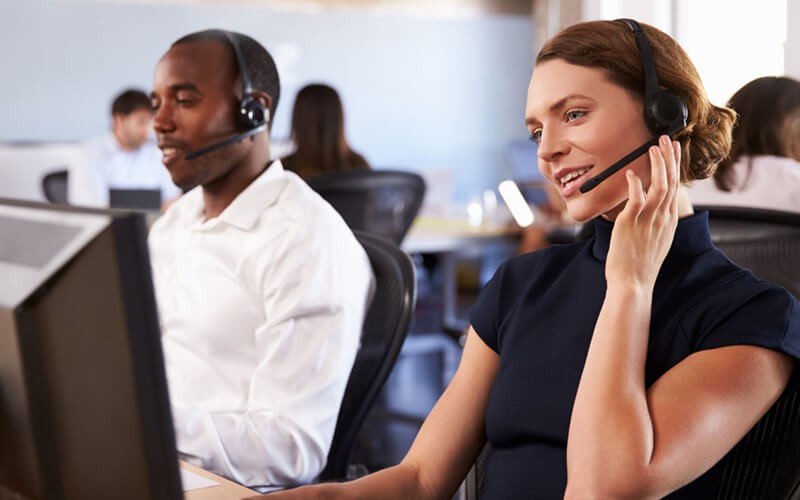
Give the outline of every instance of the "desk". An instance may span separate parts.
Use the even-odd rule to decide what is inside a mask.
[[[499,246],[508,251],[509,255],[513,255],[518,245],[522,229],[516,225],[493,226],[489,225],[471,226],[464,220],[423,217],[417,217],[401,245],[402,249],[409,253],[432,253],[441,256],[443,290],[442,291],[442,326],[446,331],[462,333],[468,327],[467,322],[456,318],[456,302],[457,288],[455,267],[457,258],[480,255],[490,246]]]
[[[195,466],[184,461],[180,461],[180,467],[193,473],[212,480],[220,484],[204,488],[187,491],[184,495],[185,500],[239,500],[246,497],[257,495],[258,493],[241,485]]]
[[[409,253],[436,253],[471,252],[478,251],[484,246],[495,243],[516,244],[522,232],[521,228],[515,224],[511,225],[495,226],[484,225],[478,226],[470,226],[466,221],[423,217],[418,217],[411,226],[401,245],[404,250]]]

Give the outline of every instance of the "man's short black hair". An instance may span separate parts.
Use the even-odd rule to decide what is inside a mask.
[[[277,107],[280,95],[280,81],[276,65],[271,55],[259,42],[248,36],[237,32],[226,32],[236,39],[249,74],[253,89],[265,92],[271,97],[270,116],[275,116],[275,111]],[[227,45],[234,56],[233,50],[224,30],[216,29],[210,29],[192,33],[182,37],[173,43],[173,46],[185,43],[211,39],[220,41]]]
[[[125,116],[141,109],[152,110],[151,98],[144,91],[137,89],[127,89],[117,96],[113,101],[111,111],[113,116],[119,114]]]

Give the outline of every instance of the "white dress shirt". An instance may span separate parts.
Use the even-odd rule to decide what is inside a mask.
[[[736,180],[731,192],[720,191],[716,186],[712,178],[697,181],[687,190],[693,204],[704,205],[740,206],[780,210],[800,213],[800,162],[790,158],[765,155],[751,157],[747,156],[741,157],[733,166]],[[752,159],[752,169],[748,175],[747,163]]]
[[[283,485],[309,482],[324,468],[346,383],[357,351],[365,311],[375,283],[366,253],[336,211],[293,173],[285,171],[278,160],[244,190],[218,217],[204,221],[202,188],[192,190],[175,202],[153,226],[149,238],[156,294],[159,307],[164,354],[178,450],[193,463],[247,485]]]
[[[162,203],[179,196],[182,192],[172,181],[170,174],[161,161],[162,155],[154,141],[148,141],[136,150],[130,151],[122,149],[112,132],[88,141],[84,146],[85,163],[71,165],[69,170],[68,189],[68,202],[73,205],[100,207],[109,207],[109,188],[132,189],[160,189]]]

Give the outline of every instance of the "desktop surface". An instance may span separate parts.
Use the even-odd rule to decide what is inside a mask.
[[[237,500],[259,494],[255,491],[251,490],[246,487],[184,461],[180,461],[180,465],[184,478],[183,484],[185,500]],[[193,488],[193,485],[200,485],[205,484],[204,486]]]

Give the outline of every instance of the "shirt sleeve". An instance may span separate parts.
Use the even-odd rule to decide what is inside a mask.
[[[503,263],[498,269],[490,280],[482,289],[470,310],[469,315],[470,324],[478,335],[488,347],[498,353],[500,352],[498,337],[498,315],[500,310],[499,303],[504,286],[504,281],[503,277],[506,271],[507,263]]]
[[[203,457],[198,465],[219,471],[247,485],[288,485],[309,482],[319,474],[326,461],[344,391],[358,348],[364,314],[374,286],[372,273],[366,253],[344,224],[323,228],[325,221],[293,234],[291,230],[269,242],[272,248],[254,268],[253,279],[261,294],[265,320],[254,332],[256,367],[250,378],[249,393],[239,410],[212,413],[197,407],[176,409],[175,419],[180,451],[192,456]]]
[[[722,292],[723,297],[715,301],[717,310],[706,312],[704,329],[705,333],[697,339],[697,350],[710,349],[733,345],[755,345],[784,353],[796,359],[796,366],[790,384],[790,390],[796,390],[800,381],[800,371],[797,367],[797,360],[800,360],[800,302],[785,289],[761,282],[757,287],[738,287]]]

